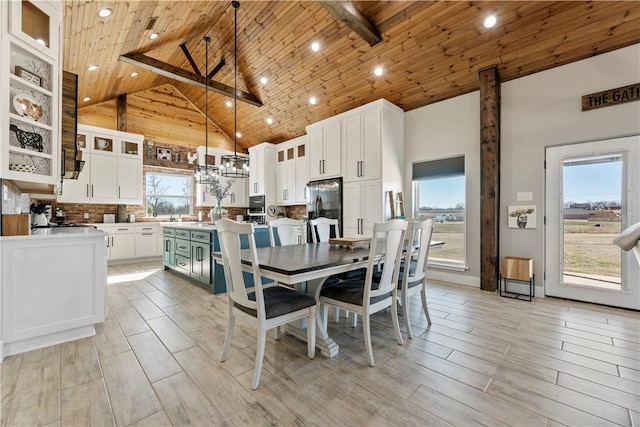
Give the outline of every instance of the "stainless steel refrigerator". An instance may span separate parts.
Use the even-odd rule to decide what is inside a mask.
[[[342,178],[333,178],[324,180],[312,181],[308,183],[307,215],[309,220],[320,217],[324,217],[334,219],[338,219],[339,223],[339,228],[342,232]],[[308,242],[311,242],[311,230],[309,225],[307,230]],[[331,231],[331,237],[335,237],[335,233],[333,229]]]

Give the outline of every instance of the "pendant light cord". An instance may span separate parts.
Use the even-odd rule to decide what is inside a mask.
[[[239,1],[232,1],[232,5],[234,8],[234,156],[237,156],[237,11],[240,5]]]
[[[204,36],[205,46],[205,105],[205,165],[206,171],[208,168],[207,160],[208,152],[208,51],[210,40],[210,36]]]

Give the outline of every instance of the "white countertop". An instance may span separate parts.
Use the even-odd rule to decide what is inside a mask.
[[[43,228],[33,229],[30,235],[16,236],[4,236],[0,237],[0,240],[5,241],[30,239],[53,238],[71,238],[105,236],[104,231],[90,227],[52,227],[50,228]]]

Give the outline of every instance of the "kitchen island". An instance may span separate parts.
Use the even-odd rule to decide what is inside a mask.
[[[214,261],[211,254],[220,251],[220,245],[215,224],[198,222],[166,222],[161,224],[163,228],[163,264],[166,269],[170,269],[193,279],[195,283],[217,294],[226,292],[226,284],[222,265]],[[257,248],[270,246],[268,227],[264,225],[255,225],[255,239]],[[252,284],[252,279],[250,273],[244,273],[248,275],[246,280]],[[248,241],[242,241],[242,248],[248,248]],[[265,283],[270,280],[264,279]]]
[[[29,236],[0,236],[0,361],[7,356],[95,335],[94,325],[105,320],[105,299],[107,279],[107,266],[105,233],[92,227],[55,227],[35,230]]]

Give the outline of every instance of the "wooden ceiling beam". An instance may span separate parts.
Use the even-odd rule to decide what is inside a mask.
[[[206,77],[184,70],[180,68],[156,59],[147,56],[141,53],[128,53],[119,56],[119,60],[126,63],[141,67],[147,70],[166,77],[188,84],[203,88],[207,86],[213,92],[233,98],[234,96],[234,88],[211,80],[207,81]],[[251,93],[237,90],[236,95],[238,100],[258,107],[264,106],[257,96]]]
[[[371,46],[373,46],[381,42],[382,38],[379,31],[373,22],[366,16],[350,1],[317,1],[318,4],[341,21],[344,25],[363,39]]]

